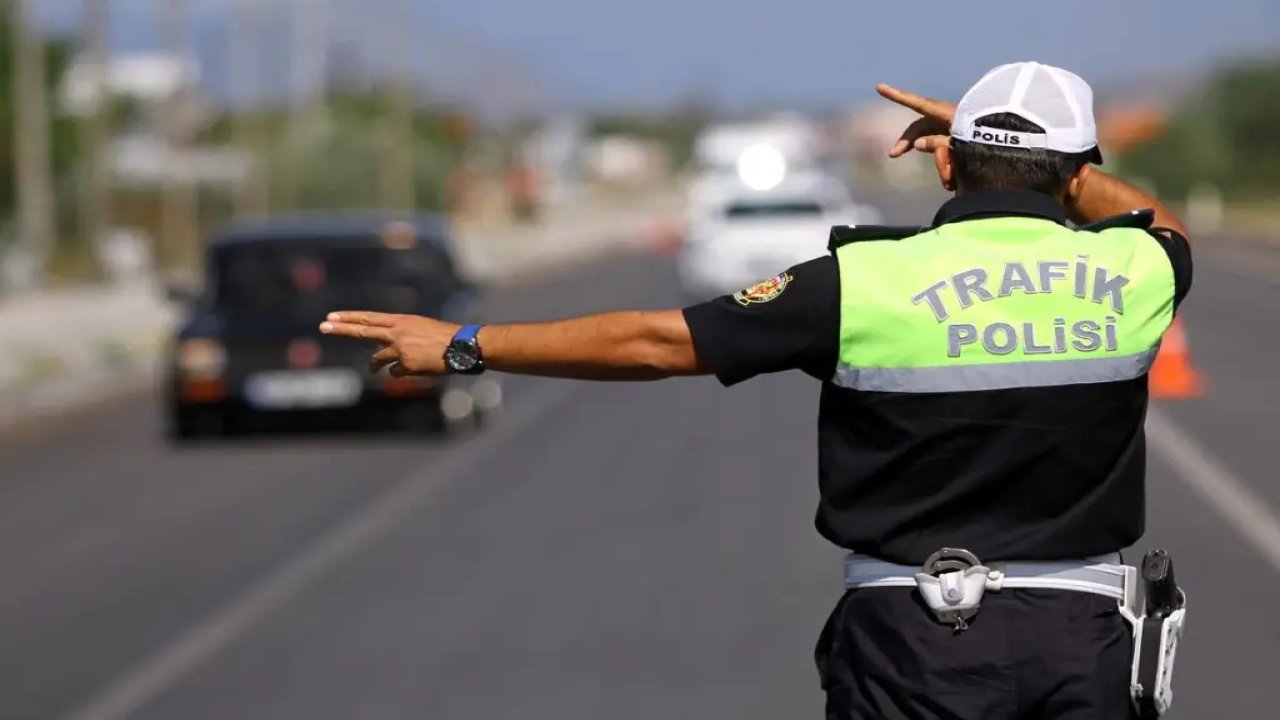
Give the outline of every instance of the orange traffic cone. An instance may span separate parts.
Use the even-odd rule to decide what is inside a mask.
[[[1190,349],[1182,319],[1175,319],[1165,334],[1156,359],[1150,372],[1149,383],[1151,397],[1159,399],[1183,399],[1201,397],[1204,392],[1204,383],[1202,375],[1194,369],[1190,356]]]

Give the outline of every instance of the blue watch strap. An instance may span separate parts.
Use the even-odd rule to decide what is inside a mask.
[[[453,338],[454,341],[474,341],[479,332],[483,327],[483,325],[477,324],[468,324],[459,329]]]

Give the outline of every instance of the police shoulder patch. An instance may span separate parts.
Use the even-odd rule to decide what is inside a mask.
[[[780,296],[795,278],[789,273],[785,272],[732,294],[733,299],[740,305],[745,307],[750,305],[770,302]]]

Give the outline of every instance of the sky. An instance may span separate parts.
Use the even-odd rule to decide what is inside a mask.
[[[1073,69],[1099,88],[1152,75],[1191,75],[1225,58],[1268,52],[1280,56],[1280,4],[1275,0],[1079,0],[1001,2],[822,0],[462,0],[296,0],[312,7],[325,1],[371,13],[379,3],[406,2],[415,6],[426,43],[459,35],[480,42],[527,68],[557,98],[588,105],[644,105],[665,103],[696,94],[710,96],[729,106],[765,104],[806,108],[833,107],[872,99],[874,82],[886,81],[940,96],[955,97],[991,67],[1005,62],[1033,59]],[[161,0],[114,0],[121,13],[136,18]],[[233,0],[188,0],[203,17],[224,13]],[[78,1],[46,0],[45,13],[66,18]],[[122,32],[143,32],[132,19]]]

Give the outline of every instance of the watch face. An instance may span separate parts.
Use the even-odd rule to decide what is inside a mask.
[[[458,372],[464,372],[474,369],[478,363],[478,353],[475,344],[464,342],[455,342],[449,346],[446,352],[446,360],[452,369]]]

